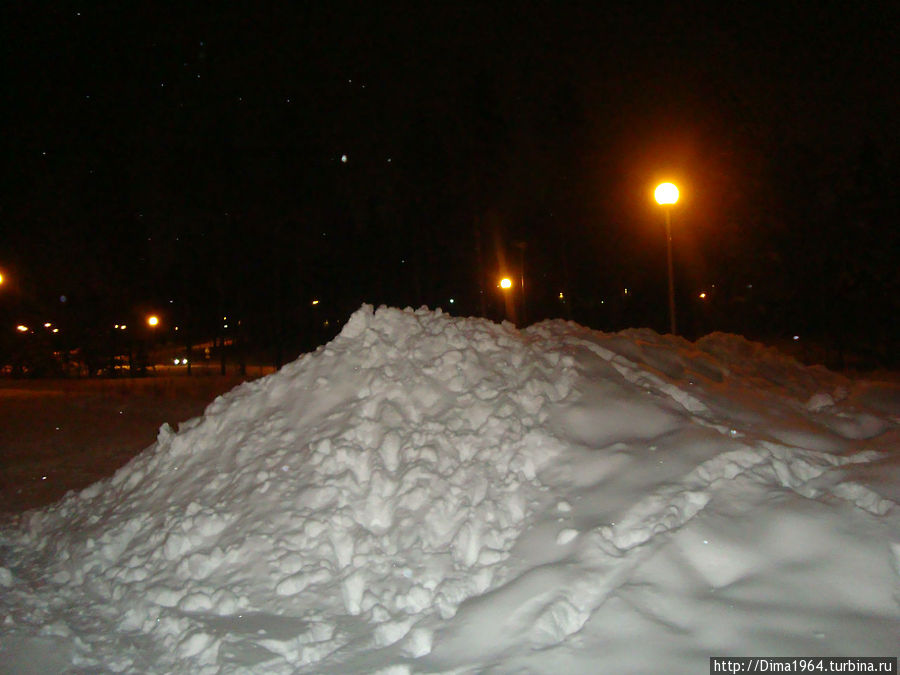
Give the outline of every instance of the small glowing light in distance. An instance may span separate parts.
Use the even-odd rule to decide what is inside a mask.
[[[559,292],[559,296],[558,296],[560,300],[564,300],[565,298],[564,294],[563,292]]]
[[[2,284],[4,280],[2,273],[0,273],[0,284]]]
[[[28,327],[20,324],[16,326],[16,330],[23,333],[28,331]]]
[[[503,289],[510,289],[512,286],[512,281],[508,278],[504,277],[506,278],[501,279],[499,283],[499,286]]]
[[[676,203],[679,197],[679,192],[676,186],[671,183],[661,183],[655,190],[655,198],[658,203],[662,205],[667,205]]]
[[[174,360],[174,365],[179,365],[180,363],[180,359],[176,358]]]
[[[450,298],[449,301],[450,304],[454,304],[455,300],[454,298]]]
[[[52,331],[54,334],[59,332],[59,329],[57,328],[53,328]]]
[[[127,325],[124,324],[120,326],[121,331],[122,330],[126,330],[127,329]]]
[[[314,299],[311,304],[314,306],[319,304],[319,300],[318,299]]]
[[[799,336],[800,335],[794,335],[793,338],[794,341],[798,341],[800,339]]]
[[[154,327],[158,325],[159,321],[158,317],[154,315],[152,315],[148,317],[147,322],[149,326]]]
[[[45,328],[50,328],[52,325],[52,323],[50,322],[46,322],[43,324]]]
[[[343,163],[347,163],[348,161],[348,156],[345,154],[344,153],[341,157],[341,162]]]
[[[702,292],[699,294],[699,298],[701,299],[705,299],[707,296],[708,295],[704,292]]]

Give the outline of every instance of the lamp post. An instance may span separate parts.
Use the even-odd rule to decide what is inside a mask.
[[[504,302],[505,318],[515,324],[517,321],[517,315],[513,288],[514,284],[510,277],[504,277],[499,281],[498,286],[501,290]]]
[[[160,323],[160,318],[154,314],[147,316],[146,323],[150,330],[150,335],[149,346],[146,353],[146,360],[155,373],[155,361],[151,362],[154,356],[153,351],[156,347],[157,329]]]
[[[673,335],[677,335],[674,289],[671,224],[671,206],[677,202],[679,195],[677,187],[671,183],[661,183],[656,189],[654,194],[657,202],[665,208],[667,247],[668,279],[668,291],[670,330]]]

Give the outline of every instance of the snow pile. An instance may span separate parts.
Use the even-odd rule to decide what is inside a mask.
[[[0,529],[0,658],[11,671],[83,669],[105,672],[580,672],[656,669],[696,672],[711,654],[893,655],[900,624],[900,461],[900,392],[889,384],[855,383],[820,369],[810,369],[734,336],[712,335],[695,344],[643,330],[607,335],[562,322],[546,322],[520,332],[508,324],[367,306],[356,312],[336,340],[264,379],[248,383],[215,400],[200,419],[160,431],[158,442],[112,477],[41,511],[27,513]]]

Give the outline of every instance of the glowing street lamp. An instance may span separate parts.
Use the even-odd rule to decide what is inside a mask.
[[[517,324],[516,300],[513,280],[509,277],[503,277],[499,280],[498,285],[502,294],[504,306],[505,318]]]
[[[676,186],[671,183],[661,183],[656,189],[654,194],[657,202],[662,205],[668,205],[675,204],[679,197],[679,192]]]
[[[677,334],[674,292],[674,283],[672,249],[671,220],[670,216],[671,206],[677,202],[679,196],[679,192],[676,186],[671,183],[661,183],[655,190],[655,196],[656,200],[660,205],[665,207],[666,225],[667,249],[668,275],[668,292],[670,323],[670,330],[673,335]]]
[[[150,315],[147,319],[147,324],[151,327],[156,327],[159,323],[159,318],[155,315]]]

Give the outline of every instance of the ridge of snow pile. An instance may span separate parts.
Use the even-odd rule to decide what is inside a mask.
[[[266,378],[239,386],[175,432],[164,424],[156,444],[110,478],[0,529],[0,657],[21,666],[52,650],[58,660],[44,665],[122,672],[443,672],[465,670],[592,672],[614,668],[692,670],[713,653],[891,654],[899,625],[900,547],[897,391],[885,386],[858,385],[825,370],[804,368],[791,359],[734,336],[716,334],[694,343],[644,330],[608,335],[556,320],[526,329],[432,312],[362,306],[334,341]]]
[[[574,376],[570,360],[540,352],[509,328],[480,321],[453,321],[439,314],[364,310],[355,313],[337,340],[265,379],[244,385],[218,400],[177,434],[163,426],[157,445],[110,478],[46,511],[30,514],[15,546],[30,550],[58,586],[80,587],[97,598],[95,622],[114,626],[111,636],[89,646],[106,660],[129,652],[128,633],[160,635],[155,660],[194,658],[200,666],[219,656],[222,643],[206,617],[249,617],[276,603],[279,614],[302,618],[305,628],[292,640],[259,640],[257,644],[294,664],[312,663],[352,641],[355,631],[338,627],[332,617],[366,615],[378,646],[406,639],[405,650],[413,656],[427,650],[431,632],[423,628],[408,636],[415,617],[433,606],[442,617],[452,616],[461,601],[490,587],[540,493],[534,481],[536,468],[560,451],[560,445],[539,428],[546,419],[545,404],[568,396]],[[106,603],[129,607],[123,616],[108,616]],[[241,647],[230,643],[222,651],[238,660]]]

